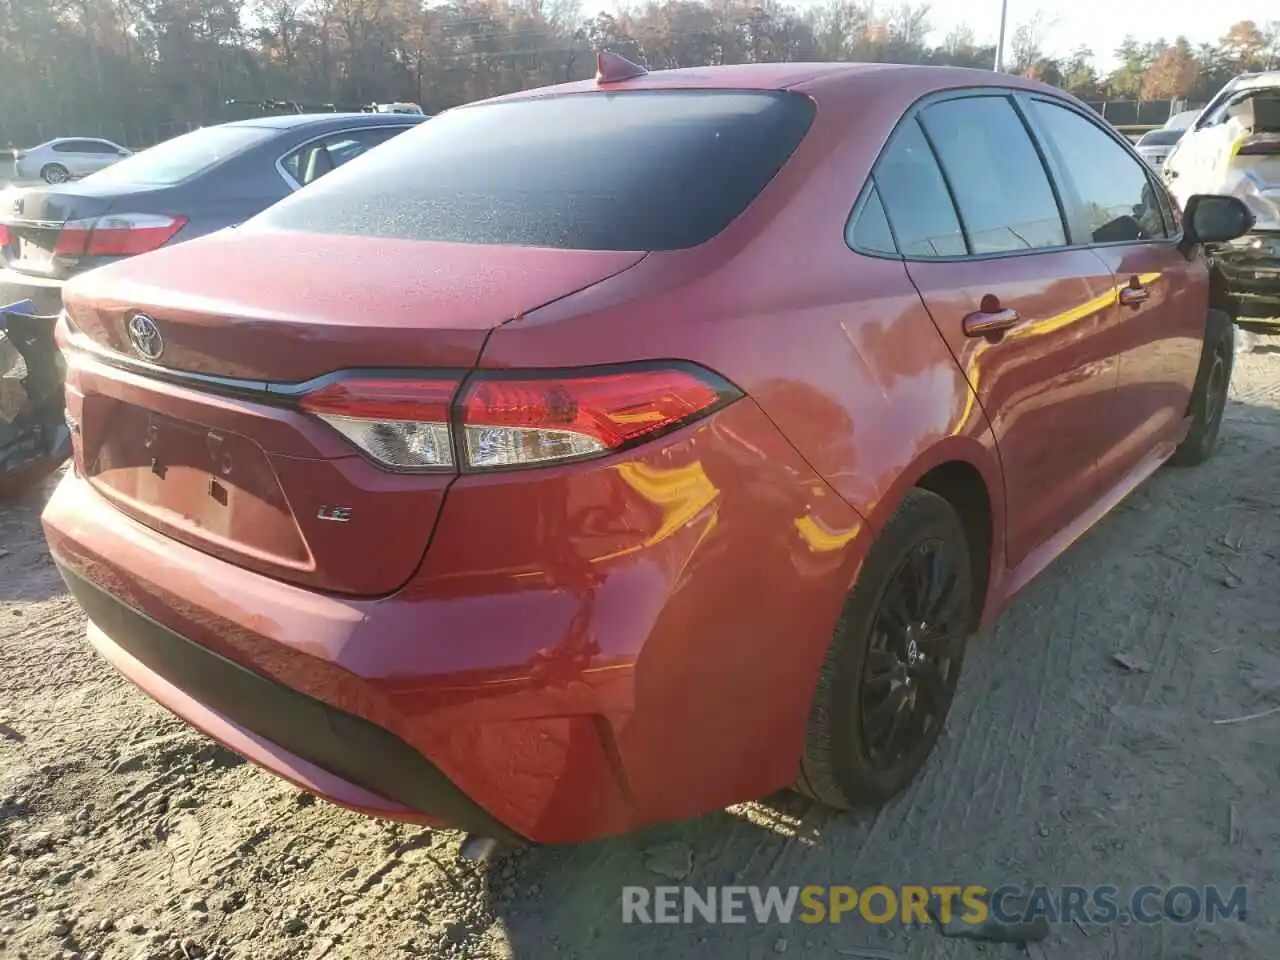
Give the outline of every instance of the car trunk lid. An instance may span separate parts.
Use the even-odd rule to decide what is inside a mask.
[[[215,376],[284,383],[304,381],[342,367],[472,367],[489,328],[634,266],[644,254],[632,252],[556,250],[315,235],[241,227],[155,252],[144,261],[124,261],[80,278],[66,290],[68,305],[78,329],[101,346],[120,354],[137,355],[126,330],[129,318],[141,311],[154,319],[163,338],[163,352],[154,362],[163,367]]]
[[[295,399],[340,370],[436,370],[457,381],[474,366],[491,327],[629,268],[644,254],[438,244],[269,232],[241,228],[98,269],[71,282],[66,288],[69,415],[76,426],[76,467],[116,508],[175,539],[260,573],[323,590],[360,595],[387,594],[402,585],[419,565],[453,472],[409,473],[389,470],[363,455],[337,430],[299,407]],[[164,345],[140,353],[129,322],[141,314],[149,319]]]

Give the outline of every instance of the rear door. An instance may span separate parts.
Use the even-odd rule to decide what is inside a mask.
[[[65,140],[54,145],[53,150],[58,156],[58,160],[69,172],[74,177],[80,177],[90,174],[100,168],[98,164],[99,156],[95,151],[95,141],[83,140]]]
[[[119,148],[107,141],[99,140],[83,140],[82,155],[84,164],[92,173],[118,161],[122,156]]]
[[[1118,138],[1084,113],[1059,100],[1028,98],[1029,112],[1077,222],[1072,227],[1116,277],[1117,300],[1106,323],[1111,352],[1118,360],[1117,395],[1114,417],[1117,443],[1100,454],[1100,473],[1104,484],[1115,484],[1179,429],[1185,419],[1201,353],[1206,317],[1208,286],[1202,262],[1188,259],[1178,248],[1179,226],[1173,222],[1172,206],[1155,178]]]
[[[1007,508],[1006,556],[1011,567],[1085,511],[1098,496],[1096,462],[1112,441],[1110,422],[1117,365],[1105,341],[1103,324],[1113,293],[1113,275],[1091,252],[1070,247],[1062,206],[1013,96],[997,91],[955,93],[928,101],[904,120],[873,174],[910,275],[934,321],[966,375],[993,427],[1005,476]]]

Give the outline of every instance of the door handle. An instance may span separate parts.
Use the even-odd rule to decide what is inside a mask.
[[[966,315],[963,320],[963,331],[966,336],[973,337],[981,337],[1004,331],[1018,324],[1021,318],[1017,310],[1005,308],[988,311],[979,311]]]
[[[1131,306],[1138,306],[1147,301],[1150,297],[1150,291],[1147,287],[1130,285],[1121,289],[1119,295],[1119,301],[1122,305]]]

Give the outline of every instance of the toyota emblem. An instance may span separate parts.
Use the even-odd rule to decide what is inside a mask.
[[[163,352],[164,344],[159,328],[153,319],[143,314],[136,314],[128,321],[128,333],[129,339],[136,352],[144,358],[153,361],[159,358]]]

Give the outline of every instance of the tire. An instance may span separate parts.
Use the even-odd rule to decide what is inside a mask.
[[[945,499],[927,490],[911,489],[870,549],[858,579],[846,601],[822,666],[810,714],[796,790],[835,809],[882,804],[906,788],[924,765],[944,724],[959,678],[968,636],[975,619],[970,552],[960,517]],[[911,607],[918,594],[906,586],[913,571],[928,566],[939,556],[945,557],[952,574],[939,580],[950,585],[936,606],[939,615],[932,617],[937,630],[898,629],[892,624],[908,618],[893,615],[894,607]],[[910,713],[902,720],[901,706],[894,715],[890,702],[928,703],[932,692],[936,708],[929,721]],[[917,735],[910,743],[894,748],[892,739],[898,720]],[[895,716],[887,750],[876,746],[887,716]]]
[[[1230,317],[1221,311],[1210,310],[1207,317],[1205,342],[1190,405],[1192,423],[1189,433],[1170,458],[1169,463],[1176,466],[1194,466],[1206,462],[1214,453],[1226,405],[1234,361],[1235,337]]]
[[[69,171],[63,165],[56,163],[50,163],[41,168],[41,177],[46,183],[53,184],[59,184],[67,182],[71,179]]]

